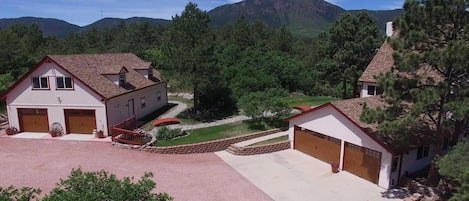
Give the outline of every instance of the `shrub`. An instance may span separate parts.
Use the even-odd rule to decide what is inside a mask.
[[[180,129],[170,129],[166,127],[162,127],[158,132],[156,138],[158,139],[156,140],[165,141],[170,140],[175,138],[178,137],[186,135],[186,132],[185,132]]]
[[[125,177],[121,180],[117,179],[115,175],[110,174],[103,170],[96,172],[84,172],[79,168],[77,169],[73,169],[69,177],[65,180],[61,179],[57,186],[52,190],[50,194],[45,196],[43,200],[46,201],[72,201],[79,200],[84,201],[107,200],[139,200],[160,201],[173,200],[168,194],[164,193],[155,194],[150,192],[155,188],[156,184],[152,179],[153,175],[152,173],[145,173],[138,181],[134,183],[133,178]]]
[[[12,186],[8,186],[10,187],[4,188],[0,187],[0,200],[3,201],[21,201],[40,200],[36,197],[41,193],[41,189],[36,189],[29,187],[24,187],[20,189],[16,189],[16,188]]]

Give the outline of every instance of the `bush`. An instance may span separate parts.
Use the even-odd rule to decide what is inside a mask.
[[[162,127],[158,132],[156,138],[158,139],[156,140],[165,141],[170,140],[175,138],[178,137],[186,135],[186,132],[185,132],[180,129],[170,129],[166,127]]]
[[[12,186],[8,186],[10,187],[4,188],[0,187],[0,200],[3,201],[21,201],[40,200],[36,197],[41,193],[41,190],[28,187],[24,187],[20,189],[16,189],[16,188]]]
[[[160,201],[173,200],[170,196],[165,193],[155,194],[150,192],[155,188],[156,184],[151,178],[153,177],[152,173],[146,173],[135,183],[133,182],[133,178],[125,177],[121,180],[117,179],[115,175],[110,174],[103,170],[96,172],[84,172],[79,168],[77,169],[73,169],[69,177],[65,180],[61,179],[55,188],[51,192],[51,193],[43,198],[44,201],[72,201],[79,200],[84,201],[107,200],[111,201],[114,200],[141,200]]]

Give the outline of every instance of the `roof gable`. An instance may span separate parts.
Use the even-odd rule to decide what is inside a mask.
[[[363,103],[367,102],[368,106],[372,108],[379,107],[380,105],[384,106],[384,102],[385,101],[381,102],[382,99],[378,96],[372,96],[374,97],[359,98],[330,102],[295,115],[286,119],[286,120],[290,121],[293,119],[301,117],[311,113],[317,112],[322,109],[327,108],[332,108],[336,111],[346,119],[354,126],[359,129],[369,137],[389,152],[394,154],[396,151],[392,145],[392,143],[390,143],[385,139],[380,138],[376,135],[377,125],[371,124],[367,124],[359,120],[363,107]]]
[[[137,90],[155,85],[161,82],[160,73],[153,68],[153,74],[156,79],[148,79],[134,70],[141,69],[147,69],[153,66],[150,62],[145,62],[135,55],[130,53],[121,53],[119,54],[87,54],[65,55],[50,55],[43,58],[39,63],[24,75],[21,79],[16,82],[0,97],[5,100],[7,94],[25,79],[31,75],[34,71],[45,63],[54,63],[74,78],[80,81],[104,99],[107,99]],[[105,74],[118,74],[123,70],[127,71],[126,80],[130,87],[120,87],[106,77]]]
[[[136,90],[152,86],[160,82],[160,79],[156,80],[151,80],[147,79],[136,71],[137,69],[146,68],[148,69],[151,64],[150,62],[145,62],[135,55],[130,53],[123,53],[119,54],[90,54],[68,55],[54,55],[48,56],[61,66],[69,71],[77,77],[84,81],[90,87],[106,98],[110,98]],[[127,72],[126,78],[127,84],[132,87],[122,87],[117,85],[106,77],[105,74],[119,74],[123,69]]]
[[[391,46],[387,40],[386,40],[375,55],[359,79],[360,82],[377,83],[377,81],[375,77],[385,73],[386,72],[390,71],[394,64],[393,54],[393,50]]]

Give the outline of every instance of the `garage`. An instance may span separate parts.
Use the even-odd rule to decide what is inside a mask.
[[[95,130],[96,128],[96,122],[95,111],[93,110],[84,110],[66,109],[65,111],[64,109],[66,124],[66,129],[67,133],[82,134],[92,134],[94,128]]]
[[[347,142],[344,149],[344,165],[343,169],[376,184],[378,184],[379,179],[379,175],[381,163],[381,153],[367,148],[352,144]]]
[[[18,113],[20,125],[20,131],[27,132],[49,132],[49,128],[48,119],[47,109],[42,109],[24,108],[20,108],[22,109],[18,109]]]
[[[304,153],[312,156],[318,159],[328,163],[339,163],[340,159],[341,141],[338,139],[325,135],[316,132],[301,128],[296,126],[294,134],[294,149],[295,149]]]

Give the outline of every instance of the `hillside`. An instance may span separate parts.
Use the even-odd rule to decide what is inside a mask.
[[[291,30],[296,36],[310,37],[315,35],[320,32],[325,30],[342,14],[347,12],[356,13],[362,11],[369,12],[377,21],[379,28],[384,31],[386,21],[391,21],[401,13],[401,9],[393,10],[372,11],[366,10],[354,10],[348,11],[322,0],[246,0],[237,3],[224,5],[216,8],[208,12],[212,21],[212,26],[217,27],[221,27],[236,22],[240,16],[244,16],[249,22],[260,21],[272,27],[278,27],[285,26]],[[26,17],[7,19],[0,19],[0,28],[3,29],[13,24],[19,23],[28,25],[37,23],[46,36],[53,36],[64,37],[70,33],[85,31],[91,27],[101,30],[106,27],[113,27],[117,26],[123,21],[127,23],[142,22],[148,22],[153,25],[164,25],[170,22],[170,20],[157,19],[141,17],[135,17],[126,19],[114,18],[104,18],[86,26],[81,27],[76,25],[71,24],[62,20],[45,18]]]
[[[355,13],[363,11],[368,12],[375,18],[380,29],[384,31],[386,22],[395,19],[401,13],[401,9],[391,10],[374,11],[364,10],[352,10],[348,11],[322,0],[246,0],[233,4],[229,4],[221,6],[209,11],[212,20],[212,24],[216,27],[220,27],[235,22],[239,17],[243,16],[250,21],[261,21],[271,26],[275,27],[286,26],[296,35],[309,37],[327,29],[341,14],[348,12]]]
[[[37,24],[42,31],[45,36],[53,36],[64,37],[71,32],[75,32],[81,29],[81,27],[73,24],[71,24],[65,21],[56,19],[48,18],[26,17],[22,17],[18,18],[12,18],[0,19],[0,28],[5,29],[10,26],[16,24],[24,24],[26,25]]]
[[[147,22],[155,26],[164,25],[170,22],[170,20],[158,19],[142,17],[134,17],[125,19],[117,18],[104,18],[93,23],[89,25],[82,27],[80,31],[86,30],[89,28],[93,27],[97,29],[97,30],[101,30],[107,27],[113,27],[117,26],[121,23],[124,22],[127,24],[136,23]]]
[[[291,29],[292,32],[301,35],[307,35],[314,34],[327,28],[341,13],[345,12],[345,10],[322,0],[246,0],[238,3],[221,6],[209,11],[212,20],[212,24],[216,27],[220,27],[235,22],[239,17],[243,16],[250,21],[261,21],[271,26],[276,27],[285,26]]]

